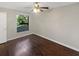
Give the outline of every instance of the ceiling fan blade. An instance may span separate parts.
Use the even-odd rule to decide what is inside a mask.
[[[50,9],[47,7],[39,7],[42,9]]]

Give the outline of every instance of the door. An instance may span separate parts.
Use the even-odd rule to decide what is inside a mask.
[[[4,12],[0,12],[0,44],[6,42],[7,40],[7,14]]]

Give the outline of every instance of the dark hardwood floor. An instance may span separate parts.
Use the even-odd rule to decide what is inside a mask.
[[[58,44],[54,42],[48,40],[39,36],[32,34],[27,36],[19,38],[18,38],[14,40],[12,40],[2,44],[0,44],[0,55],[3,56],[79,56],[79,52],[73,50]]]

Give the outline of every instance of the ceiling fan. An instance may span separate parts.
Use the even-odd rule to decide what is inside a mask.
[[[33,6],[33,10],[35,13],[39,13],[44,11],[45,10],[50,9],[47,7],[40,7],[39,3],[37,2],[35,2]]]

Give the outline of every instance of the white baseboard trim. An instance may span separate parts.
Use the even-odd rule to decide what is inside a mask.
[[[74,50],[79,52],[79,49],[73,47],[68,45],[55,40],[47,37],[43,36],[39,34],[34,33],[39,36],[40,36],[49,40],[57,43],[64,46]]]
[[[28,34],[19,36],[8,39],[8,41],[13,40],[17,38],[23,37],[34,33],[30,33]]]

